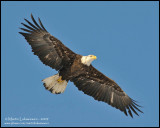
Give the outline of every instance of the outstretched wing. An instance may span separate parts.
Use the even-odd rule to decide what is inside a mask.
[[[105,102],[114,107],[120,110],[126,114],[124,115],[128,115],[127,112],[127,110],[131,117],[133,117],[132,112],[132,111],[137,115],[139,114],[135,111],[137,110],[143,113],[138,107],[141,107],[135,103],[135,101],[128,96],[113,80],[107,77],[100,72],[91,65],[86,69],[86,73],[77,77],[76,77],[71,80],[78,88],[78,89],[82,91],[86,94],[91,96],[96,100]]]
[[[39,20],[39,24],[37,23],[31,13],[31,17],[34,24],[25,19],[25,20],[29,25],[22,23],[26,28],[19,28],[21,29],[28,33],[20,32],[19,33],[23,35],[29,44],[30,44],[35,55],[37,55],[39,58],[44,64],[49,66],[54,69],[59,70],[66,64],[70,64],[73,61],[76,54],[64,45],[63,45],[61,41],[56,38],[49,33],[47,31],[44,27],[40,19]]]

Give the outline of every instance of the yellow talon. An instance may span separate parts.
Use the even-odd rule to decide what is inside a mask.
[[[63,76],[60,76],[57,81],[60,83],[63,82],[62,77]]]

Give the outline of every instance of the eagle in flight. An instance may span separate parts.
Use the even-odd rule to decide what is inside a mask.
[[[82,91],[86,94],[93,97],[96,100],[105,102],[112,106],[121,111],[126,115],[129,113],[130,116],[133,117],[132,112],[133,112],[137,115],[138,115],[137,111],[144,113],[137,107],[142,107],[137,104],[135,100],[131,99],[120,87],[117,83],[103,74],[91,65],[92,61],[98,58],[94,55],[83,56],[75,53],[68,48],[59,40],[55,37],[50,34],[44,27],[40,19],[41,18],[38,18],[39,22],[39,25],[35,20],[31,13],[31,18],[33,22],[33,23],[29,22],[27,19],[23,19],[29,24],[27,25],[23,23],[22,24],[22,25],[27,28],[19,28],[24,31],[26,32],[18,32],[22,35],[23,35],[32,48],[32,52],[39,57],[39,58],[43,63],[44,64],[58,71],[58,73],[54,75],[43,80],[42,80],[44,84],[43,84],[46,89],[55,94],[59,94],[64,92],[69,81],[73,82],[78,89]]]

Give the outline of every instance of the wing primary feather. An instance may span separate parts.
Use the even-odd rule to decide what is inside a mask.
[[[132,99],[131,99],[134,104],[139,107],[143,107],[135,103],[136,102],[138,101],[136,101]]]
[[[34,28],[36,29],[40,29],[38,28],[26,19],[24,19],[26,22]]]
[[[34,31],[36,30],[23,23],[20,23],[23,25],[27,28]]]
[[[129,106],[135,114],[139,116],[138,114],[130,104]]]
[[[25,38],[29,36],[30,36],[30,34],[21,32],[18,32],[22,35],[26,37]]]
[[[126,116],[128,116],[125,106],[124,107],[123,103],[121,95],[119,98],[122,100],[118,100],[120,104],[119,108],[120,107],[122,108],[119,110],[123,111]]]
[[[45,29],[46,33],[47,31],[44,27],[39,17],[38,19],[40,24],[44,31]]]
[[[128,110],[128,108],[123,98],[124,97],[121,97],[122,103],[124,107],[125,111],[124,109],[125,112],[127,107]],[[129,113],[130,114],[131,117],[131,114]],[[129,112],[129,109],[128,111]]]
[[[31,15],[32,20],[36,26],[40,29],[42,28],[37,24],[37,23],[34,18],[32,14]]]
[[[133,119],[133,117],[132,113],[129,107],[127,105],[128,112]]]
[[[126,109],[124,109],[124,111],[122,112],[124,112],[127,117],[128,115],[126,111]]]
[[[143,113],[143,112],[134,105],[134,103],[133,101],[131,105],[140,112]]]
[[[122,97],[120,96],[119,98],[122,100],[119,100],[122,111],[124,112],[126,116],[128,116],[125,106],[124,106]]]
[[[19,28],[24,31],[32,33],[31,32],[33,31],[27,30],[29,29]]]
[[[137,101],[132,99],[132,101],[137,102],[139,101]]]

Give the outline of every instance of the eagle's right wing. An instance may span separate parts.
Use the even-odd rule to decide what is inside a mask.
[[[134,112],[137,116],[138,114],[136,111],[136,110],[142,113],[144,113],[137,107],[141,107],[123,91],[117,83],[100,72],[91,65],[92,66],[87,67],[85,73],[76,77],[71,80],[75,84],[78,89],[82,91],[86,94],[93,97],[96,100],[105,102],[114,107],[125,113],[125,115],[129,115],[127,113],[127,110],[129,114],[132,118],[133,117],[132,112]]]
[[[21,29],[23,30],[27,32],[27,33],[22,32],[18,32],[23,35],[29,44],[30,44],[35,55],[37,55],[39,58],[44,64],[49,66],[54,69],[59,70],[66,64],[68,64],[72,62],[76,54],[64,45],[61,41],[57,39],[49,33],[47,31],[44,27],[39,18],[39,23],[38,25],[31,13],[32,22],[33,20],[34,24],[34,26],[32,23],[25,19],[25,20],[29,25],[29,26],[23,23],[22,24],[28,29],[22,28]]]

